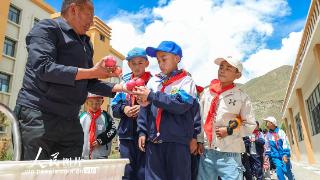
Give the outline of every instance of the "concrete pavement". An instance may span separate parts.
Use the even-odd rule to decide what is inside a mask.
[[[320,165],[312,165],[312,166],[306,163],[301,162],[297,162],[293,161],[292,162],[293,169],[292,170],[294,174],[296,180],[320,180]]]

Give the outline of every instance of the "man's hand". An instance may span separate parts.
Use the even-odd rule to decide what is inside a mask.
[[[138,140],[138,145],[140,150],[144,152],[145,152],[145,143],[146,137],[144,136],[140,136]]]
[[[190,143],[190,153],[195,155],[196,153],[197,155],[197,146],[198,148],[197,140],[193,138],[192,139]]]
[[[101,60],[96,64],[95,65],[95,66],[91,68],[93,72],[91,73],[94,74],[98,77],[95,78],[103,79],[113,77],[120,77],[117,74],[113,73],[116,69],[117,67],[108,68],[104,66],[104,62],[105,61]]]
[[[76,75],[75,80],[92,79],[104,79],[113,77],[117,77],[121,76],[122,72],[121,68],[120,67],[116,67],[108,68],[104,66],[104,64],[103,60],[100,60],[95,66],[89,69],[83,68],[78,68],[77,74]]]
[[[197,153],[201,155],[203,155],[204,151],[204,147],[203,143],[198,143],[197,149]]]
[[[216,127],[215,131],[218,138],[222,139],[223,138],[227,136],[228,136],[227,129],[227,127]]]
[[[112,92],[124,92],[129,94],[133,94],[131,90],[130,92],[126,87],[126,85],[121,83],[122,84],[115,84],[113,88],[112,87]]]

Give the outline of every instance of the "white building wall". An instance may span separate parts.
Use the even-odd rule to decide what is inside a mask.
[[[16,101],[17,96],[19,91],[21,87],[25,69],[25,65],[27,60],[27,53],[25,41],[26,36],[32,28],[34,21],[34,17],[40,20],[43,19],[50,18],[50,14],[46,11],[41,8],[30,0],[11,0],[11,4],[21,10],[20,19],[20,24],[16,24],[8,20],[7,29],[5,35],[10,38],[17,41],[15,54],[14,58],[7,57],[3,55],[2,57],[2,61],[0,61],[0,71],[12,75],[10,79],[9,93],[0,92],[1,94],[0,96],[6,96],[7,99],[2,101],[6,104],[12,109],[14,108]]]

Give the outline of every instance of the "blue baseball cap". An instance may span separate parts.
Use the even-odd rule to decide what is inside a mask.
[[[145,49],[140,48],[136,47],[134,48],[128,52],[126,59],[126,60],[130,61],[132,59],[136,57],[142,57],[146,59],[147,60],[148,60]]]
[[[156,53],[159,51],[165,52],[177,55],[181,58],[182,58],[182,51],[181,47],[174,42],[172,41],[162,41],[157,48],[151,47],[147,47],[146,50],[147,55],[151,56],[152,57],[156,57]]]

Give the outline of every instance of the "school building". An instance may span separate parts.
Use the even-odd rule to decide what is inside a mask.
[[[309,10],[300,44],[295,61],[282,108],[282,119],[286,126],[286,132],[290,142],[293,159],[299,162],[305,162],[311,164],[320,164],[320,83],[320,26],[319,22],[320,8],[320,0],[312,0]]]
[[[25,38],[34,25],[43,19],[54,18],[60,16],[60,14],[55,12],[56,11],[43,0],[0,0],[0,52],[2,52],[0,60],[0,103],[2,103],[13,109],[15,105],[18,93],[21,87],[24,74],[25,65],[27,61],[28,54],[26,49]],[[110,43],[111,37],[111,30],[113,30],[95,15],[93,22],[93,24],[87,34],[90,38],[94,49],[94,64],[107,55],[113,55],[117,60],[117,65],[121,67],[125,58],[122,54],[112,47]],[[102,108],[109,111],[110,98],[106,98]],[[120,78],[110,78],[104,81],[113,82],[120,82]],[[4,131],[0,124],[0,133]]]

